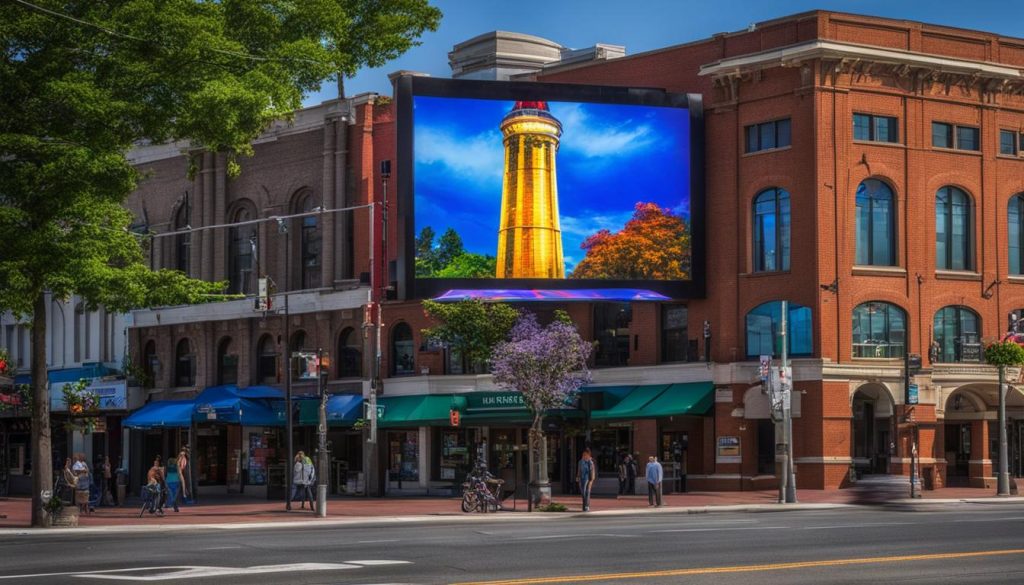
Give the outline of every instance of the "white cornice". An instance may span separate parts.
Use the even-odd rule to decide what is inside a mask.
[[[739,74],[769,67],[793,65],[805,60],[827,58],[844,59],[859,59],[874,62],[933,69],[938,71],[1009,80],[1024,80],[1024,73],[1018,68],[993,63],[972,61],[905,51],[832,41],[816,40],[772,50],[723,59],[701,66],[700,75],[722,76]]]

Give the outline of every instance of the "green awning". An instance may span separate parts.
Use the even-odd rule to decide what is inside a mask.
[[[714,399],[713,393],[714,389],[713,382],[697,382],[693,383],[674,384],[670,386],[656,398],[645,406],[640,413],[640,418],[655,418],[680,415],[704,415],[711,409]]]
[[[378,420],[378,426],[385,428],[413,426],[447,425],[453,405],[452,395],[413,395],[405,396],[382,397],[378,399],[378,406],[384,406],[382,415]]]
[[[643,409],[668,389],[671,385],[646,385],[634,387],[620,402],[611,408],[593,411],[590,416],[594,420],[625,419],[639,418]]]

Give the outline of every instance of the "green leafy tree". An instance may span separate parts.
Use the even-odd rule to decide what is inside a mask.
[[[465,252],[455,257],[442,269],[435,272],[434,276],[440,278],[494,278],[496,274],[496,258],[492,256]]]
[[[465,252],[462,240],[458,233],[452,228],[448,228],[440,237],[435,255],[437,269],[442,270],[450,264],[452,260]]]
[[[186,141],[200,150],[228,152],[232,176],[238,173],[237,155],[251,154],[251,142],[276,119],[285,118],[301,106],[302,95],[318,90],[322,80],[353,74],[363,66],[380,66],[411,48],[425,30],[436,30],[441,14],[425,0],[218,0],[125,0],[98,2],[91,0],[21,0],[0,3],[0,177],[0,307],[31,321],[33,400],[33,526],[46,524],[39,494],[53,486],[45,350],[47,290],[60,299],[79,293],[91,308],[101,304],[116,312],[142,306],[199,301],[223,288],[222,283],[202,283],[169,271],[150,272],[143,264],[143,244],[127,230],[133,218],[121,207],[139,178],[125,155],[138,142]]]
[[[417,277],[429,277],[433,275],[437,268],[434,247],[434,239],[435,235],[433,229],[429,226],[423,227],[415,240],[415,273]]]
[[[424,301],[423,308],[426,315],[439,324],[435,327],[423,330],[425,337],[430,340],[445,344],[462,359],[463,371],[479,373],[485,371],[487,363],[495,346],[505,340],[519,316],[518,311],[509,305],[501,303],[486,303],[479,300],[465,300],[452,303],[441,303],[433,301]]]

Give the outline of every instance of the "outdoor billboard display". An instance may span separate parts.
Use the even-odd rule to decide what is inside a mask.
[[[704,295],[702,117],[699,96],[645,89],[522,82],[496,82],[404,77],[398,79],[400,219],[404,238],[400,268],[407,297],[433,297],[454,289],[528,289],[653,291],[674,299]]]

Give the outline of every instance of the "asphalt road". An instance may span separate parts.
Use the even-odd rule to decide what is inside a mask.
[[[0,584],[156,582],[223,585],[269,583],[388,584],[407,583],[630,583],[634,584],[721,583],[807,583],[1024,583],[1024,505],[962,504],[908,510],[875,508],[761,513],[657,514],[621,516],[564,516],[523,519],[524,514],[480,521],[439,520],[435,522],[365,526],[195,530],[152,533],[53,534],[44,532],[0,536]]]

